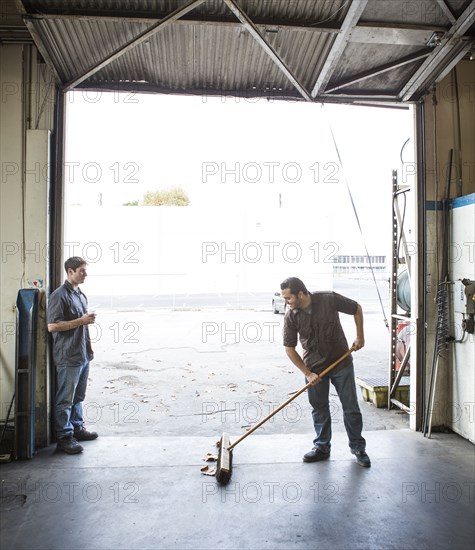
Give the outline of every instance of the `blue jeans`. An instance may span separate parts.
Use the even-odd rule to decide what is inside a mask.
[[[57,378],[57,389],[56,394],[55,417],[56,435],[58,439],[72,436],[75,430],[82,428],[84,422],[83,419],[82,402],[84,401],[87,385],[89,370],[89,361],[79,366],[56,366]]]
[[[330,452],[332,432],[331,423],[331,416],[329,404],[329,386],[331,381],[336,390],[342,405],[344,424],[349,440],[349,446],[352,452],[365,451],[366,441],[361,435],[363,426],[362,417],[358,403],[354,374],[354,369],[353,365],[345,367],[335,374],[331,373],[315,386],[311,386],[307,391],[309,401],[312,407],[312,415],[316,436],[314,440],[314,446],[325,452]]]

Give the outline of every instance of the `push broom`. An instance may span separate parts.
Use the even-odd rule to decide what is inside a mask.
[[[216,478],[219,483],[225,485],[230,481],[232,473],[232,451],[239,443],[256,430],[310,387],[312,384],[308,383],[277,408],[250,429],[231,445],[228,433],[223,433],[219,443],[219,449],[216,472]],[[321,373],[319,375],[321,378],[333,369],[354,351],[353,346],[344,354]]]

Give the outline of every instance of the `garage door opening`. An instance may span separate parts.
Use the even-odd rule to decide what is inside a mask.
[[[384,320],[388,310],[391,245],[391,170],[398,169],[408,185],[414,168],[406,141],[412,137],[412,110],[280,102],[258,99],[159,96],[85,91],[68,93],[65,169],[64,256],[80,255],[89,262],[89,276],[82,288],[99,317],[91,330],[95,355],[85,407],[86,420],[99,431],[128,435],[167,434],[198,435],[240,430],[257,421],[304,384],[302,378],[283,353],[281,333],[283,316],[277,313],[279,285],[287,276],[299,276],[311,290],[334,290],[361,302],[365,313],[366,345],[355,358],[356,374],[388,377],[389,334]],[[308,406],[304,400],[263,427],[265,434],[311,430]],[[407,416],[391,410],[390,416],[367,402],[363,411],[367,430],[406,427]],[[335,429],[343,429],[338,399],[334,394]],[[349,340],[354,337],[354,320],[341,318]]]

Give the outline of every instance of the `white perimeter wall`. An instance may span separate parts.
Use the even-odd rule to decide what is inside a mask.
[[[151,206],[91,207],[72,206],[67,209],[64,248],[65,255],[82,255],[89,263],[89,276],[84,286],[87,295],[134,295],[261,292],[279,291],[280,281],[289,276],[300,276],[313,290],[331,288],[333,258],[338,252],[338,245],[331,240],[330,221],[318,224],[318,234],[308,231],[313,222],[305,217],[295,216],[290,223],[279,210],[254,213],[232,210],[211,212],[197,207],[155,207]],[[315,215],[325,221],[323,205]]]

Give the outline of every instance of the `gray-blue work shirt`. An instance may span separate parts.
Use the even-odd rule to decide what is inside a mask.
[[[78,366],[92,360],[93,356],[88,325],[83,325],[76,328],[65,331],[57,331],[52,333],[53,341],[53,359],[56,366]],[[63,321],[68,321],[80,318],[87,312],[87,299],[80,289],[75,290],[68,280],[51,294],[49,298],[47,312],[47,320],[48,324]]]

